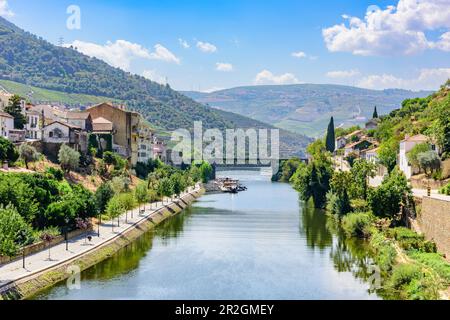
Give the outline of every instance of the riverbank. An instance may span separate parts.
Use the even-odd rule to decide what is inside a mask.
[[[128,213],[128,223],[122,223],[121,228],[115,227],[114,233],[110,225],[103,224],[101,230],[101,237],[96,238],[94,233],[92,243],[86,243],[85,236],[70,241],[70,251],[65,251],[65,243],[51,248],[53,255],[51,260],[43,258],[49,250],[42,251],[27,258],[26,269],[23,269],[21,261],[11,263],[0,267],[0,299],[13,300],[30,298],[39,292],[69,278],[73,274],[67,270],[79,269],[83,271],[113,255],[122,248],[127,246],[143,234],[172,216],[178,214],[204,194],[204,189],[198,187],[192,191],[184,194],[177,200],[164,203],[153,204],[154,209],[148,209],[141,217],[135,209],[134,214]]]

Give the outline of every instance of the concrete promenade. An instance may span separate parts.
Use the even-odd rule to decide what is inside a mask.
[[[69,240],[68,245],[68,250],[66,250],[66,242],[63,242],[48,249],[40,251],[25,258],[25,268],[23,268],[23,259],[0,266],[0,289],[16,281],[50,269],[93,250],[114,239],[119,237],[130,229],[135,228],[141,221],[149,219],[158,214],[158,210],[162,209],[169,205],[181,200],[172,201],[166,198],[165,201],[151,204],[142,205],[141,209],[145,209],[145,213],[140,214],[139,208],[129,211],[127,220],[125,214],[120,217],[120,227],[117,226],[117,219],[114,219],[114,230],[113,230],[111,221],[103,221],[99,228],[100,232],[100,238],[98,235],[98,225],[94,225],[93,231]],[[200,186],[196,186],[181,195],[181,199],[191,194],[200,190]],[[87,240],[87,236],[92,236],[92,241]]]

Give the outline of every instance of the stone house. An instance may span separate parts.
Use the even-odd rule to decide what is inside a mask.
[[[373,145],[374,144],[370,141],[366,139],[364,139],[347,145],[345,146],[344,155],[346,158],[349,154],[354,153],[355,153],[359,156],[361,152],[362,151],[367,149]]]
[[[66,112],[64,116],[64,121],[74,126],[81,128],[81,130],[85,131],[90,132],[93,130],[92,118],[89,112]]]
[[[378,128],[378,126],[381,121],[380,119],[376,118],[370,120],[366,123],[365,128],[368,130],[372,130]]]
[[[102,103],[88,108],[87,111],[91,116],[92,119],[102,118],[112,123],[113,127],[113,151],[130,160],[132,165],[136,164],[138,160],[138,127],[141,117],[138,113],[126,110],[125,107],[116,107],[109,103]]]
[[[44,143],[63,144],[74,145],[78,145],[80,136],[81,128],[72,125],[64,122],[58,121],[54,121],[54,122],[43,127],[43,135],[42,139]]]

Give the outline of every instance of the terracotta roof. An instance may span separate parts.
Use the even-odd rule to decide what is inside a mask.
[[[424,135],[420,134],[418,135],[417,135],[409,137],[405,137],[405,139],[401,142],[426,142],[430,141],[430,138]]]
[[[90,114],[89,112],[68,112],[65,114],[65,118],[67,119],[76,120],[85,120],[89,118]]]
[[[102,117],[100,117],[93,120],[93,131],[98,132],[108,131],[112,131],[113,129],[113,123],[106,119]]]
[[[3,112],[0,111],[0,116],[3,117],[10,118],[14,118],[14,117],[7,113]]]
[[[355,131],[345,136],[345,138],[349,139],[350,138],[353,136],[357,135],[358,134],[362,133],[362,130],[358,130],[356,131]]]
[[[362,140],[346,145],[345,148],[353,148],[353,147],[358,145],[364,142],[369,142],[367,143],[373,144],[373,143],[367,140]]]
[[[68,127],[72,129],[76,129],[81,130],[81,128],[77,126],[67,123],[59,121],[54,121],[48,124],[49,125],[44,126],[44,128],[54,124],[57,123],[58,123],[64,126]]]

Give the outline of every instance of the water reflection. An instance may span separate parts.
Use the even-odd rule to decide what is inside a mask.
[[[302,202],[302,207],[303,207],[301,215],[302,222],[300,225],[300,235],[304,234],[307,240],[307,245],[313,249],[318,248],[323,250],[324,249],[332,246],[333,242],[333,238],[332,234],[327,226],[327,217],[325,213],[321,210],[315,209],[311,203],[303,204]]]
[[[63,283],[39,295],[40,299],[236,299],[371,299],[378,298],[368,293],[368,284],[361,281],[367,278],[367,270],[370,260],[365,254],[363,242],[346,239],[324,213],[298,201],[298,195],[289,185],[272,183],[263,180],[255,181],[247,180],[249,191],[238,195],[207,195],[182,214],[168,220],[156,228],[155,232],[149,232],[111,258],[84,272],[81,291],[68,291]]]

